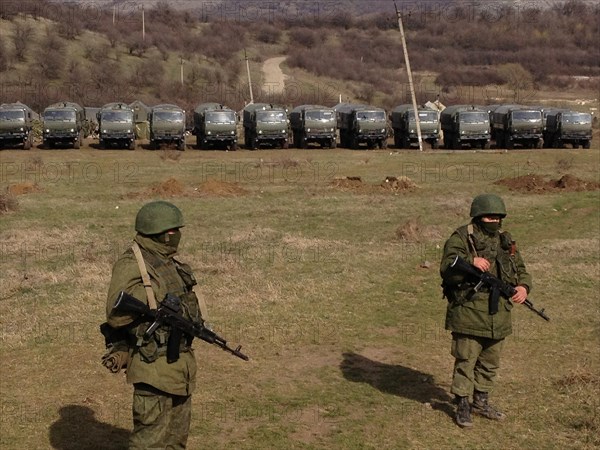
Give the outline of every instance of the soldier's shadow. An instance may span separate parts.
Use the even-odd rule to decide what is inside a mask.
[[[432,375],[413,369],[399,365],[394,365],[378,362],[361,355],[352,352],[343,354],[343,360],[339,366],[347,381],[366,383],[383,392],[405,398],[422,404],[429,403],[433,409],[442,411],[453,418],[454,408],[452,404],[452,398],[445,390],[434,383]]]
[[[49,440],[53,449],[66,450],[79,450],[83,449],[106,450],[127,450],[130,431],[105,423],[98,421],[94,416],[95,414],[93,410],[85,406],[77,405],[68,405],[60,408],[59,412],[60,418],[49,427]]]

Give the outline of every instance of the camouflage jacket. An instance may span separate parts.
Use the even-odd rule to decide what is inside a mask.
[[[468,239],[468,225],[463,226],[457,229],[446,242],[439,270],[443,280],[444,293],[448,300],[445,327],[451,331],[469,335],[500,339],[512,334],[511,311],[513,304],[510,300],[501,297],[498,312],[494,315],[489,314],[489,291],[485,289],[475,292],[473,280],[448,268],[457,255],[472,264],[475,256],[483,257],[491,263],[489,273],[514,286],[523,285],[529,293],[532,287],[531,276],[527,273],[524,262],[509,233],[502,231],[493,236],[486,234],[473,223],[472,241],[475,247],[476,256],[471,248]]]
[[[195,388],[196,366],[195,358],[189,341],[182,341],[179,359],[172,363],[167,363],[166,352],[166,345],[169,335],[169,330],[160,327],[148,342],[141,342],[140,338],[148,327],[147,322],[130,329],[130,359],[127,370],[127,382],[132,383],[145,383],[165,392],[176,395],[190,395]],[[195,280],[189,266],[180,263],[173,258],[173,253],[168,247],[138,233],[135,239],[141,249],[157,302],[165,298],[168,292],[181,298],[183,314],[187,319],[198,320],[200,316],[197,298],[192,290]],[[112,310],[120,291],[124,291],[142,301],[147,302],[147,297],[136,258],[132,250],[129,249],[114,263],[107,301],[107,322],[113,327],[118,328],[130,324],[135,318],[128,315],[115,314]]]

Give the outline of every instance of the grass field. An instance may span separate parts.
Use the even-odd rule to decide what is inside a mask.
[[[147,200],[164,198],[180,206],[186,219],[180,254],[194,269],[208,304],[213,328],[252,357],[247,363],[199,341],[195,345],[200,370],[194,404],[189,448],[248,449],[328,448],[443,449],[591,449],[600,447],[599,275],[600,223],[598,190],[555,189],[538,192],[515,191],[494,182],[527,175],[555,180],[566,174],[591,182],[599,182],[600,150],[596,139],[591,150],[439,151],[264,150],[253,152],[154,151],[42,150],[0,152],[0,189],[10,188],[13,210],[0,215],[0,426],[0,446],[4,449],[124,449],[131,424],[131,391],[122,374],[113,376],[99,364],[104,348],[98,326],[104,319],[106,294],[112,264],[132,240],[134,215]],[[509,417],[503,424],[476,418],[473,430],[460,430],[452,420],[450,334],[442,328],[446,306],[441,294],[438,266],[442,244],[455,228],[466,223],[471,199],[482,191],[502,194],[510,212],[504,224],[519,244],[534,279],[533,302],[553,319],[548,323],[521,306],[513,309],[514,334],[508,338],[493,400]],[[396,189],[380,186],[387,176],[408,177],[411,182]]]

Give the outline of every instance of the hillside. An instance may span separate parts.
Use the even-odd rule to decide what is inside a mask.
[[[195,9],[179,8],[187,2],[145,2],[143,35],[141,4],[119,3],[114,11],[100,2],[82,5],[31,1],[4,4],[0,13],[0,75],[3,87],[0,102],[21,100],[38,110],[53,102],[67,99],[92,107],[111,101],[139,99],[151,105],[168,100],[189,109],[201,101],[218,101],[240,109],[249,99],[244,53],[248,55],[256,99],[293,105],[309,102],[333,105],[340,99],[378,104],[387,108],[410,100],[401,44],[394,10],[383,12],[383,2],[373,2],[368,12],[365,2],[350,2],[342,11],[337,2],[319,4],[319,8],[310,10],[305,2],[281,2],[269,10],[263,1],[251,4],[212,2]],[[507,101],[542,103],[549,97],[556,103],[574,99],[597,100],[600,83],[600,9],[582,1],[569,1],[538,9],[535,2],[496,5],[492,8],[470,9],[461,2],[422,3],[408,15],[406,3],[399,2],[405,16],[404,21],[419,103],[439,96],[442,103],[496,103]],[[286,76],[285,87],[263,86],[263,62],[274,57],[287,57],[281,66]]]

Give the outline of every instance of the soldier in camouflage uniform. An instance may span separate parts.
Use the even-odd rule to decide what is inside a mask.
[[[180,228],[184,226],[183,217],[179,209],[173,204],[161,200],[144,205],[136,215],[134,246],[123,254],[114,265],[107,301],[107,323],[115,328],[126,327],[129,333],[129,356],[127,364],[127,382],[134,384],[133,401],[133,418],[134,428],[130,440],[130,449],[181,449],[186,447],[191,417],[191,395],[195,387],[196,363],[191,346],[191,338],[185,336],[181,337],[179,358],[173,362],[167,362],[166,349],[170,330],[160,326],[148,341],[142,338],[149,323],[136,324],[135,317],[114,312],[113,307],[121,290],[142,301],[146,301],[150,307],[165,298],[168,293],[180,297],[184,317],[190,320],[200,321],[198,299],[192,289],[196,282],[189,266],[174,259],[181,235]],[[147,282],[145,287],[142,274],[145,269]],[[139,250],[136,257],[136,243]],[[143,257],[143,265],[139,261]]]
[[[506,415],[488,403],[488,399],[499,365],[504,338],[512,333],[511,312],[514,303],[524,303],[532,286],[531,276],[527,273],[524,262],[509,233],[501,230],[502,219],[507,215],[503,199],[493,194],[481,194],[472,201],[470,215],[472,219],[470,224],[458,228],[445,243],[440,269],[443,282],[444,293],[448,300],[445,328],[452,331],[451,353],[455,360],[451,392],[455,394],[457,403],[456,422],[462,427],[472,427],[471,412],[496,420],[503,420]],[[489,314],[490,293],[484,289],[474,292],[476,281],[449,266],[458,255],[482,271],[490,273],[515,287],[517,292],[510,300],[500,297],[497,313]],[[470,396],[474,402],[469,403]]]

